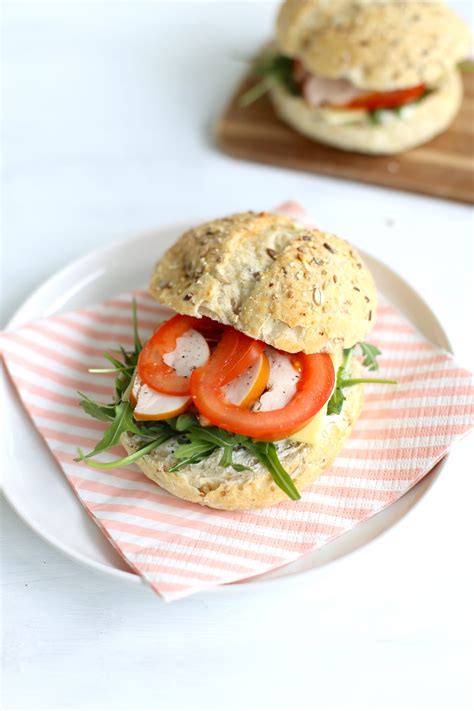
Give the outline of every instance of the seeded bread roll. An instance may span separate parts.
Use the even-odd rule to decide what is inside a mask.
[[[429,86],[436,86],[447,73],[452,72],[458,62],[468,56],[470,49],[470,36],[466,24],[442,2],[435,0],[329,0],[286,0],[280,11],[277,22],[277,42],[279,50],[285,55],[298,58],[309,72],[327,78],[349,80],[355,87],[376,91],[386,91],[405,88],[423,83]]]
[[[210,222],[189,230],[167,251],[157,264],[151,280],[150,291],[159,302],[182,314],[194,316],[207,316],[284,351],[312,353],[350,347],[364,339],[372,327],[376,306],[376,292],[372,277],[356,250],[343,240],[333,235],[303,226],[292,219],[277,214],[245,212]]]
[[[250,468],[242,472],[237,472],[230,467],[224,468],[218,465],[223,451],[218,450],[201,462],[187,466],[175,472],[168,471],[176,462],[172,452],[177,445],[172,439],[138,460],[137,464],[149,479],[179,498],[213,508],[229,510],[249,509],[271,506],[287,499],[286,494],[275,484],[268,471],[253,457],[244,450],[234,452],[234,462]],[[300,492],[310,485],[317,476],[330,467],[340,451],[362,409],[363,401],[363,385],[357,385],[345,390],[346,398],[340,415],[324,416],[316,443],[312,446],[287,439],[276,444],[280,460],[293,479]],[[129,455],[138,448],[140,440],[135,435],[123,434],[120,440]],[[360,377],[360,364],[353,358],[349,371],[351,377]]]
[[[348,111],[344,112],[312,107],[301,97],[290,94],[286,88],[280,85],[272,88],[271,98],[276,114],[300,133],[320,142],[345,150],[369,154],[397,154],[430,140],[448,127],[459,110],[462,99],[462,82],[458,72],[454,71],[440,84],[438,88],[422,100],[404,108],[398,113],[393,111],[381,112],[381,125],[373,125],[368,114],[364,111],[356,112],[352,123],[337,123],[348,117]]]

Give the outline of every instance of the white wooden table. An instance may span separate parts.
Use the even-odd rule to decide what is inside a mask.
[[[218,153],[212,142],[212,125],[243,69],[239,57],[248,56],[269,34],[274,5],[262,2],[229,3],[148,2],[14,3],[5,6],[4,241],[4,298],[5,320],[38,283],[70,260],[99,245],[178,219],[210,217],[244,209],[267,209],[291,197],[302,202],[321,224],[386,261],[416,287],[445,325],[458,357],[467,366],[472,360],[472,212],[467,206],[234,161]],[[472,436],[457,445],[441,477],[400,528],[395,527],[368,547],[340,562],[335,584],[315,606],[313,583],[262,592],[192,598],[164,606],[145,588],[123,584],[81,567],[40,541],[2,502],[3,704],[5,709],[203,709],[243,709],[468,708],[470,688],[470,622],[472,618]],[[357,575],[363,560],[373,573],[369,577]],[[450,523],[440,530],[441,516]],[[469,4],[457,4],[468,15]]]

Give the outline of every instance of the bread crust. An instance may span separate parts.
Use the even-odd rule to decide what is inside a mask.
[[[217,451],[200,463],[189,465],[173,473],[167,471],[176,461],[173,456],[173,443],[168,442],[136,462],[147,477],[178,498],[212,508],[227,510],[242,510],[272,506],[287,498],[286,494],[276,486],[267,470],[254,458],[246,452],[239,452],[234,455],[234,461],[249,467],[251,471],[236,472],[231,468],[219,467],[219,461],[223,452]],[[326,416],[315,446],[286,440],[279,444],[280,459],[301,493],[316,477],[329,468],[342,448],[363,407],[363,385],[357,385],[345,390],[346,398],[340,415]],[[137,450],[139,438],[125,433],[120,439],[128,455]],[[350,368],[351,377],[360,377],[360,364],[353,358]]]
[[[349,347],[364,339],[372,327],[376,304],[376,292],[372,277],[355,248],[336,236],[306,227],[289,218],[276,214],[247,212],[216,220],[189,230],[167,251],[157,264],[150,283],[150,291],[158,301],[180,313],[195,316],[207,316],[284,351],[313,353]]]
[[[442,2],[435,0],[348,0],[287,0],[281,8],[277,21],[277,43],[281,52],[291,57],[297,57],[311,73],[330,78],[345,78],[357,87],[378,91],[385,91],[404,88],[424,83],[430,86],[436,85],[446,73],[453,71],[455,65],[469,54],[471,42],[469,31],[464,21]]]
[[[302,134],[314,140],[345,150],[368,154],[396,154],[410,149],[426,142],[442,132],[451,124],[461,105],[463,89],[460,73],[456,70],[448,75],[436,90],[418,102],[406,107],[400,116],[390,111],[390,121],[381,125],[372,125],[366,117],[352,124],[334,125],[327,120],[324,109],[310,107],[302,97],[292,95],[282,86],[274,87],[271,92],[272,103],[278,116]]]

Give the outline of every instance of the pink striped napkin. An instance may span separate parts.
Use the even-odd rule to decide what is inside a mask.
[[[212,586],[244,579],[283,565],[336,538],[394,502],[422,478],[447,451],[452,442],[474,426],[474,387],[471,373],[457,366],[452,357],[430,343],[390,305],[382,300],[370,340],[382,350],[380,376],[399,380],[399,386],[366,385],[366,405],[349,441],[331,470],[319,477],[298,502],[287,501],[269,509],[246,512],[219,512],[178,500],[149,481],[134,465],[120,470],[95,470],[73,461],[77,448],[92,449],[105,425],[87,417],[78,407],[77,389],[105,402],[111,396],[112,377],[88,374],[88,367],[103,367],[103,351],[132,344],[131,293],[96,306],[32,323],[14,332],[4,332],[1,341],[5,362],[23,403],[83,505],[125,560],[166,600],[177,599]],[[145,292],[137,292],[137,298],[141,335],[147,338],[167,312]],[[104,459],[124,454],[119,448]]]

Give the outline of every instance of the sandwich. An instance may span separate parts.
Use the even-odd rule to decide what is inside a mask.
[[[277,21],[275,42],[262,56],[255,69],[263,79],[240,99],[246,106],[268,90],[276,113],[285,122],[310,139],[346,150],[369,154],[396,154],[424,143],[445,130],[451,124],[461,105],[463,88],[458,64],[470,54],[470,36],[467,25],[440,0],[330,0],[286,0],[280,10]]]
[[[269,506],[288,498],[296,500],[310,483],[334,461],[362,410],[364,382],[391,382],[363,375],[363,369],[376,370],[378,349],[364,341],[374,325],[377,299],[373,278],[355,248],[336,236],[303,225],[290,218],[270,213],[245,212],[202,224],[184,233],[156,264],[150,283],[150,294],[173,313],[159,325],[149,341],[142,345],[134,314],[135,349],[107,356],[116,375],[115,397],[112,403],[100,404],[84,396],[81,405],[87,413],[109,424],[100,443],[88,455],[79,450],[78,459],[94,467],[124,466],[136,462],[149,479],[181,499],[219,509],[235,510]],[[118,460],[104,462],[96,457],[121,442],[127,454]]]

